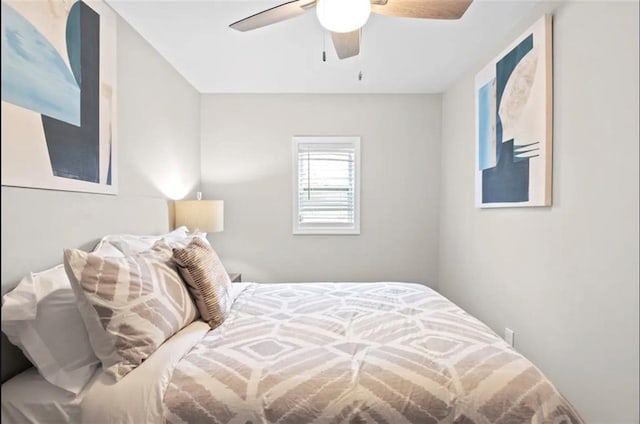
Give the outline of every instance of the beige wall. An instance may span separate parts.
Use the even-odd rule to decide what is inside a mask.
[[[553,207],[487,210],[474,209],[474,71],[444,94],[443,105],[439,287],[444,294],[502,334],[505,326],[515,330],[516,347],[542,369],[583,415],[587,422],[608,424],[638,422],[638,230],[638,144],[638,2],[571,2],[561,5],[545,4],[519,28],[519,33],[540,17],[543,10],[557,8],[554,13],[554,186]],[[496,46],[497,53],[505,46]]]
[[[414,281],[435,285],[437,271],[439,162],[440,154],[441,97],[437,95],[203,95],[201,105],[202,139],[202,184],[204,197],[225,200],[225,231],[209,236],[230,272],[241,272],[245,281],[275,282],[296,281],[350,281],[391,280]],[[293,135],[361,135],[361,235],[341,236],[292,235],[292,139]]]
[[[66,247],[91,248],[100,237],[108,233],[127,232],[149,234],[166,231],[169,227],[169,212],[167,196],[179,196],[194,192],[199,182],[200,171],[199,152],[199,94],[127,24],[119,18],[118,25],[118,76],[119,196],[113,196],[20,188],[2,187],[2,225],[1,229],[2,259],[1,273],[2,293],[8,291],[28,272],[42,270],[62,262],[62,249]],[[9,345],[3,333],[2,338],[2,381],[28,364],[17,349]]]

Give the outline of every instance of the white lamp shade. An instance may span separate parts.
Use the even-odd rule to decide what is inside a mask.
[[[224,202],[221,200],[181,200],[175,202],[175,227],[185,226],[192,231],[198,230],[209,233],[223,231],[224,227]]]
[[[354,31],[362,27],[368,20],[371,10],[370,0],[318,0],[316,7],[317,16],[322,26],[329,31],[339,33],[345,33]]]

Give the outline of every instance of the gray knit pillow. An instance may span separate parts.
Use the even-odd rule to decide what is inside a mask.
[[[208,322],[211,328],[216,328],[225,320],[231,306],[231,282],[227,273],[217,254],[207,242],[195,236],[185,248],[173,248],[173,258],[194,299],[204,321]]]

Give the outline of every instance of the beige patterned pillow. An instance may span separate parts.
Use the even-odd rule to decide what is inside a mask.
[[[89,333],[90,341],[97,357],[101,360],[104,369],[118,380],[138,366],[166,340],[197,317],[197,310],[177,271],[171,258],[172,250],[166,242],[160,240],[148,251],[125,257],[102,257],[79,250],[65,250],[65,268],[78,302],[81,315]]]
[[[183,278],[188,285],[190,291],[195,300],[203,320],[209,323],[211,328],[215,328],[221,324],[228,314],[231,304],[231,282],[227,273],[217,254],[207,242],[198,237],[194,237],[186,247],[173,249],[173,257]]]

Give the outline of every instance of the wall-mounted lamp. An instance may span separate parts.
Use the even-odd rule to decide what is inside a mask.
[[[224,202],[221,200],[202,200],[200,191],[197,195],[197,200],[181,200],[175,201],[175,227],[186,226],[189,230],[194,231],[198,230],[207,233],[224,231]]]

